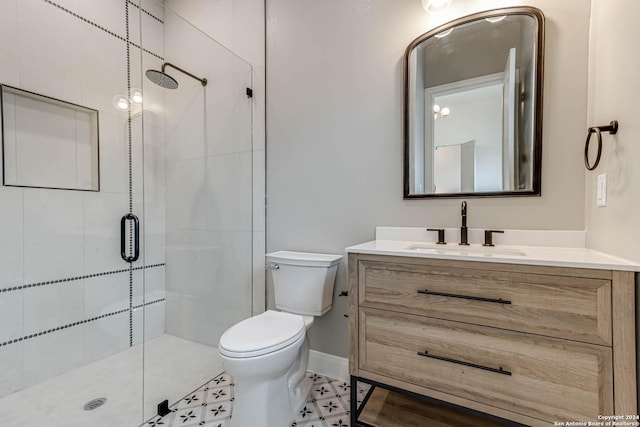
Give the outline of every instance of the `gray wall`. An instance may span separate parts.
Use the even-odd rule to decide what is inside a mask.
[[[636,97],[640,90],[638,75],[640,60],[637,55],[628,54],[635,51],[640,43],[640,33],[637,28],[637,23],[640,18],[640,3],[634,0],[620,0],[615,2],[615,7],[611,7],[611,3],[603,0],[593,0],[593,16],[591,24],[590,60],[589,69],[589,126],[608,124],[612,119],[617,119],[621,127],[615,136],[603,134],[603,152],[600,164],[595,171],[586,172],[586,225],[588,233],[588,247],[640,262],[640,252],[637,245],[640,240],[640,228],[638,224],[640,209],[640,120],[640,106]],[[607,207],[596,207],[596,177],[602,173],[607,173]]]
[[[592,126],[605,124],[614,119],[619,121],[621,127],[615,136],[603,135],[603,152],[601,162],[596,171],[586,172],[586,186],[585,190],[587,245],[591,248],[640,262],[638,215],[640,211],[640,173],[637,166],[640,162],[640,147],[639,143],[640,127],[640,107],[636,97],[640,90],[640,82],[637,77],[640,61],[637,55],[628,55],[636,51],[640,42],[640,33],[637,28],[637,23],[640,18],[640,3],[635,0],[619,0],[614,3],[604,0],[593,0],[590,39],[588,125]],[[602,173],[607,173],[607,207],[596,207],[596,177]],[[640,294],[636,293],[636,311],[640,305]],[[636,283],[640,283],[640,274],[636,274]],[[635,328],[640,329],[640,317]],[[636,355],[640,354],[639,341]]]
[[[417,36],[449,20],[485,9],[522,3],[513,1],[457,1],[442,15],[428,15],[417,0],[361,0],[355,1],[267,0],[267,202],[267,251],[283,249],[343,253],[344,247],[374,239],[375,225],[459,227],[459,200],[440,200],[406,201],[402,199],[402,59],[405,47]],[[586,74],[590,1],[535,0],[528,3],[543,10],[547,19],[547,30],[543,149],[542,197],[478,199],[469,199],[469,227],[584,230],[584,176],[581,152],[586,124],[587,78]],[[348,351],[347,301],[336,294],[347,287],[345,262],[338,271],[333,310],[318,320],[310,332],[311,348],[345,357]]]

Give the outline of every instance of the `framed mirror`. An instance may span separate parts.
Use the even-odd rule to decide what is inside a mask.
[[[420,36],[407,47],[404,59],[404,198],[540,196],[541,182],[543,53],[544,49],[544,16],[540,10],[532,7],[514,7],[481,12],[452,21]]]

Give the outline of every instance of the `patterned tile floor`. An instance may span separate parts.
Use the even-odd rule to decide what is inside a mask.
[[[155,417],[143,424],[142,427],[190,427],[195,426],[218,427],[228,427],[233,408],[234,390],[232,379],[228,374],[223,373],[170,407],[172,412],[162,418]],[[291,427],[344,427],[349,426],[349,409],[350,385],[342,381],[308,372],[308,376],[313,382],[312,390],[306,404],[299,413]],[[358,403],[359,405],[371,386],[366,384],[359,384],[358,391]]]

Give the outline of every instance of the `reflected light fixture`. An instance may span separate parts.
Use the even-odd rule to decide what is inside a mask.
[[[451,5],[452,0],[421,0],[422,5],[427,12],[432,13],[436,13],[445,9]]]
[[[451,28],[443,32],[436,34],[435,37],[441,39],[439,38],[443,38],[451,34],[453,30],[453,28]]]
[[[441,108],[438,104],[434,104],[433,107],[434,120],[438,120],[438,117],[445,118],[449,116],[450,112],[450,108],[448,107],[443,107]]]
[[[499,22],[506,18],[506,15],[502,15],[502,16],[491,17],[489,18],[485,18],[486,21],[493,23]]]
[[[131,102],[135,104],[142,104],[143,99],[141,90],[137,88],[132,88],[131,91]]]
[[[129,102],[127,98],[123,95],[115,95],[112,99],[113,106],[117,109],[121,111],[127,111],[129,108]]]

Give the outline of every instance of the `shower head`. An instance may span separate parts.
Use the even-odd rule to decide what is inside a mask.
[[[149,69],[145,73],[148,79],[154,83],[166,89],[178,89],[178,84],[176,80],[167,74],[161,71]]]
[[[200,78],[172,64],[168,63],[163,63],[160,71],[156,70],[148,69],[145,73],[148,79],[154,83],[164,88],[169,89],[175,89],[179,86],[176,80],[165,72],[165,68],[168,66],[187,75],[192,78],[201,82],[202,86],[207,86],[207,78]]]

